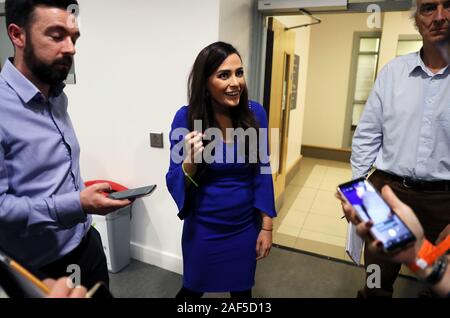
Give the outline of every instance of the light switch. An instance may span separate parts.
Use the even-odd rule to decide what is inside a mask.
[[[163,141],[163,133],[155,132],[150,132],[150,146],[153,148],[164,148]]]

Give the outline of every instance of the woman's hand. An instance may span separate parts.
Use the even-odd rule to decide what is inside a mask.
[[[197,168],[196,164],[202,162],[202,154],[204,149],[203,140],[203,134],[197,131],[193,131],[185,136],[185,143],[187,151],[187,156],[183,163],[184,168],[186,172],[190,175],[195,174]]]
[[[258,236],[256,244],[256,250],[257,260],[261,259],[268,256],[272,245],[272,233],[273,225],[272,218],[265,213],[261,212],[262,224],[261,222],[262,227]]]
[[[270,252],[270,250],[272,246],[272,231],[261,230],[258,236],[258,237],[256,245],[256,253],[257,257],[256,260],[259,260],[268,256]]]

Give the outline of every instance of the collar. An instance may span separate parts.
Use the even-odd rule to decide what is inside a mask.
[[[23,101],[27,104],[32,100],[38,95],[43,96],[43,95],[36,86],[21,73],[13,64],[11,59],[7,59],[2,70],[0,74],[7,83],[17,94]],[[54,96],[57,97],[61,95],[65,86],[64,82],[51,87],[50,92],[50,96]]]
[[[421,54],[423,52],[423,48],[419,51],[414,53],[414,55],[415,55],[413,59],[409,60],[408,64],[409,68],[409,74],[412,75],[416,70],[421,69],[423,73],[424,73],[431,77],[438,75],[442,75],[442,74],[446,73],[449,68],[448,65],[440,70],[439,72],[435,74],[430,71],[428,67],[424,64]]]

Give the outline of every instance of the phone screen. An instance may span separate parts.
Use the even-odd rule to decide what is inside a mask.
[[[383,243],[385,250],[390,251],[400,248],[415,240],[413,233],[409,229],[397,215],[387,204],[372,185],[366,179],[362,178],[339,186],[339,190],[356,210],[361,220],[365,222],[372,220],[373,222],[372,233],[375,238]]]

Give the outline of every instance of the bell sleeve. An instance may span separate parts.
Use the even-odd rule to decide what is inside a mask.
[[[275,206],[274,189],[270,163],[268,135],[268,122],[266,113],[263,107],[254,101],[250,102],[250,106],[258,122],[261,129],[265,130],[266,133],[260,134],[259,147],[260,161],[255,172],[254,189],[254,207],[261,212],[265,213],[272,218],[277,216],[277,214]]]
[[[184,137],[189,133],[188,124],[188,107],[184,105],[176,114],[172,123],[169,137],[170,139],[170,162],[169,169],[166,175],[166,184],[168,189],[178,208],[178,217],[182,220],[187,216],[190,210],[190,204],[195,190],[191,187],[186,188],[185,176],[182,169],[182,163],[184,159]]]

